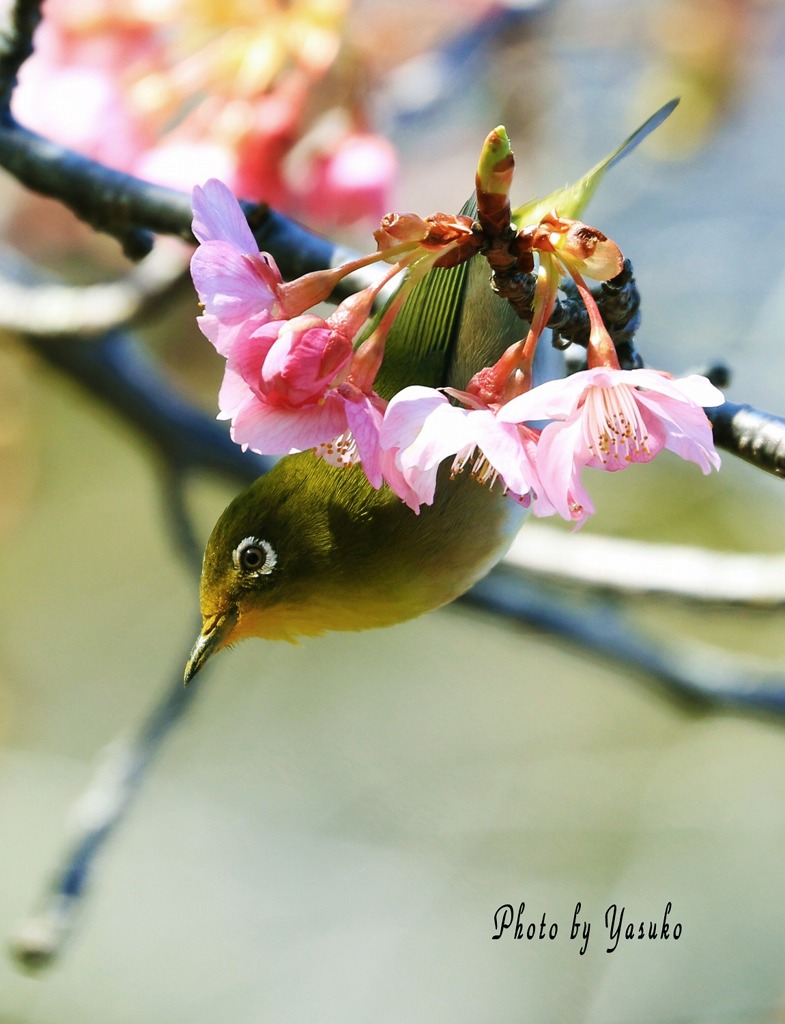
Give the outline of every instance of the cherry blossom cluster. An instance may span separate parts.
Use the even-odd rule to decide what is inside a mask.
[[[271,456],[310,449],[339,467],[360,463],[372,487],[387,485],[415,512],[434,501],[439,465],[451,458],[453,474],[467,470],[481,483],[499,486],[538,515],[557,514],[579,525],[595,510],[582,481],[584,467],[614,472],[652,459],[665,448],[697,464],[704,473],[720,466],[704,407],[720,404],[724,397],[706,378],[694,375],[681,379],[651,369],[621,370],[612,341],[584,277],[607,281],[620,272],[624,258],[616,245],[595,228],[552,212],[515,234],[509,249],[521,269],[537,271],[531,326],[525,336],[507,349],[493,366],[480,368],[464,390],[408,386],[387,401],[373,390],[390,326],[416,283],[435,266],[454,266],[490,245],[482,224],[462,216],[387,214],[376,234],[378,252],[340,267],[284,282],[271,256],[260,253],[233,193],[217,180],[194,189],[194,232],[200,244],[192,260],[192,274],[202,305],[200,328],[227,362],[219,397],[220,417],[231,420],[231,437],[245,448]],[[573,279],[589,315],[588,368],[567,378],[535,385],[532,369],[535,350],[554,305],[560,282],[567,275]],[[340,278],[377,260],[389,265],[377,283],[343,301],[326,319],[308,310],[331,294]],[[504,209],[511,171],[498,160],[478,176],[478,196],[486,213]],[[403,279],[381,316],[371,317],[376,296],[398,275]]]
[[[295,3],[200,0],[47,0],[44,19],[36,32],[34,55],[24,64],[13,100],[14,113],[24,125],[111,167],[162,184],[189,191],[195,183],[215,175],[248,199],[262,200],[312,223],[335,225],[368,217],[377,220],[388,206],[398,161],[391,143],[367,129],[367,86],[362,59],[337,62],[345,33],[350,0],[299,0]],[[341,101],[327,107],[319,98],[340,95]]]

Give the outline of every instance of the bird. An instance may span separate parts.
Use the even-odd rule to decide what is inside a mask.
[[[434,503],[415,514],[386,486],[374,490],[360,465],[335,468],[309,450],[285,456],[230,503],[218,520],[207,543],[202,569],[200,600],[203,625],[187,663],[184,677],[188,683],[214,653],[247,637],[291,641],[332,631],[354,631],[393,625],[445,605],[465,592],[503,557],[523,522],[527,511],[497,488],[483,486],[467,472],[451,475],[449,461],[440,467]],[[467,369],[489,365],[522,334],[522,322],[508,303],[490,291],[486,261],[477,256],[467,265],[432,272],[410,297],[410,316],[395,324],[388,340],[389,363],[395,366],[413,328],[417,328],[418,347],[414,373],[410,359],[406,383],[436,383],[465,387]],[[414,311],[432,301],[443,310],[438,297],[456,299],[452,313],[425,325]],[[383,396],[399,389],[384,365],[376,386]]]
[[[200,588],[202,627],[187,661],[184,680],[188,684],[214,654],[248,637],[294,642],[329,631],[355,631],[397,624],[443,606],[464,593],[503,557],[523,522],[527,510],[497,487],[484,486],[468,471],[453,473],[448,460],[440,467],[434,502],[416,514],[386,485],[376,490],[368,481],[361,466],[334,467],[309,450],[286,455],[230,503],[216,523],[205,549]],[[491,365],[524,333],[518,313],[490,288],[488,263],[479,255],[454,267],[433,269],[409,296],[388,337],[384,360],[374,389],[388,399],[407,384],[464,389],[472,373]],[[613,152],[576,182],[514,211],[515,223],[536,223],[550,209],[574,217],[584,208],[606,171],[628,154],[672,112],[679,100],[673,100],[655,113]],[[535,384],[564,372],[559,354],[539,345],[534,370]]]

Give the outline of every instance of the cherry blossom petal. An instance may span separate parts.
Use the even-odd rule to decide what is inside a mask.
[[[579,477],[584,467],[615,471],[624,469],[635,462],[650,462],[664,447],[697,464],[705,474],[720,464],[713,445],[711,427],[702,405],[720,404],[723,395],[704,378],[695,375],[679,381],[653,370],[623,371],[596,367],[565,380],[545,383],[503,406],[498,417],[501,421],[524,422],[541,418],[553,419],[543,430],[537,449],[537,468],[544,498],[561,516],[581,522],[594,510]]]
[[[458,425],[466,412],[451,406],[445,396],[434,389],[421,386],[410,386],[395,395],[388,404],[380,431],[380,443],[384,452],[382,462],[385,478],[395,492],[417,513],[422,504],[431,505],[434,499],[437,473],[440,462],[449,455],[455,455],[462,445],[450,428]]]
[[[640,387],[674,397],[681,395],[683,399],[702,407],[714,407],[720,405],[724,402],[724,397],[721,391],[717,388],[704,376],[695,374],[680,378],[672,378],[666,374],[659,374],[655,371],[651,371],[652,379],[640,384]],[[627,371],[631,373],[639,373],[643,371]]]
[[[714,447],[712,426],[702,407],[689,405],[684,402],[678,409],[678,413],[674,415],[674,407],[652,392],[641,391],[638,396],[644,418],[655,417],[664,433],[664,447],[686,460],[694,462],[704,474],[708,474],[712,468],[719,469],[721,462],[720,458]]]
[[[465,448],[475,446],[476,441],[471,431],[468,411],[452,406],[445,398],[444,403],[433,409],[424,419],[420,432],[411,444],[402,449],[397,461],[407,475],[412,471],[424,472],[435,471],[443,460],[449,456],[454,456]]]
[[[422,504],[431,504],[434,498],[438,469],[442,461],[449,456],[457,456],[456,462],[459,466],[476,455],[475,470],[484,481],[500,476],[505,487],[516,495],[525,496],[538,483],[534,459],[534,433],[528,431],[528,436],[517,425],[500,422],[491,409],[466,409],[453,406],[440,392],[425,387],[409,387],[394,397],[388,407],[381,433],[382,446],[395,450],[395,464]]]
[[[657,392],[680,402],[687,402],[703,406],[713,406],[721,404],[724,399],[721,392],[704,377],[695,374],[678,380],[656,370],[642,369],[627,371],[598,367],[576,373],[568,377],[545,382],[505,404],[498,414],[500,420],[508,422],[528,422],[546,419],[564,418],[577,408],[587,388],[592,385],[600,387],[616,387],[623,385]]]
[[[357,400],[345,400],[344,409],[348,426],[355,440],[359,458],[363,466],[366,476],[373,487],[377,489],[383,484],[383,474],[379,436],[384,414],[384,401],[376,397],[362,394]]]
[[[490,411],[475,411],[467,413],[467,425],[472,437],[492,467],[501,477],[505,487],[517,495],[524,496],[533,488],[537,486],[538,479],[533,457],[534,453],[534,441],[527,445],[517,426],[502,422]]]
[[[402,389],[389,401],[380,433],[380,440],[383,447],[387,449],[408,447],[417,437],[427,416],[437,408],[447,403],[447,399],[441,392],[429,387],[414,385]]]
[[[582,374],[576,373],[566,378],[547,381],[512,399],[499,409],[497,414],[499,421],[518,423],[564,418],[570,415],[577,407],[587,387],[587,381],[578,379]]]
[[[261,386],[270,400],[277,404],[296,406],[322,398],[336,376],[346,369],[352,357],[351,340],[332,329],[328,323],[315,315],[303,315],[292,320],[283,322],[261,365]],[[258,333],[267,333],[269,326]]]
[[[249,400],[254,397],[254,393],[240,374],[227,364],[218,397],[219,412],[218,419],[232,419]]]
[[[197,248],[191,260],[191,272],[197,292],[206,312],[211,313],[228,323],[238,322],[264,310],[273,310],[277,302],[277,294],[271,286],[274,282],[269,272],[270,268],[261,257],[249,257],[242,254],[228,242],[215,241],[204,243]]]
[[[216,178],[211,178],[202,186],[195,186],[192,195],[193,216],[192,230],[199,242],[221,241],[229,243],[241,253],[249,254],[258,252],[258,247],[237,199],[226,185]]]
[[[311,448],[334,439],[346,430],[346,420],[343,400],[336,393],[330,393],[324,402],[295,409],[289,409],[273,406],[255,397],[236,413],[232,424],[231,435],[235,442],[260,454],[282,455]]]
[[[554,423],[543,429],[537,448],[537,462],[538,474],[543,496],[561,517],[581,525],[589,515],[594,514],[594,507],[588,494],[581,482],[582,463],[575,458],[575,452],[580,449],[582,442],[582,423],[578,417],[572,420]],[[534,512],[539,515],[547,514],[547,505],[535,502]]]
[[[415,514],[419,514],[422,504],[429,504],[422,501],[417,491],[408,482],[396,462],[396,452],[392,449],[379,449],[379,456],[383,479],[391,489]]]
[[[268,353],[278,337],[281,328],[287,321],[275,320],[259,323],[254,329],[254,322],[250,321],[238,327],[233,335],[231,350],[227,355],[228,367],[235,371],[258,396],[262,396],[262,368]]]
[[[270,313],[265,311],[232,325],[228,325],[212,315],[205,314],[196,318],[198,326],[202,332],[214,346],[217,352],[226,358],[231,358],[237,345],[248,338],[254,336],[270,319]]]
[[[643,392],[622,383],[615,387],[589,386],[586,390],[583,403],[568,417],[568,421],[578,420],[582,424],[583,448],[576,450],[576,458],[580,464],[607,471],[615,471],[623,469],[633,462],[649,462],[663,449],[666,435],[656,416],[644,417],[639,397]]]

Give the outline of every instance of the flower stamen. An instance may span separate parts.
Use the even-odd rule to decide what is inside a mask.
[[[584,435],[587,446],[592,455],[608,468],[621,468],[621,462],[648,461],[653,457],[648,444],[650,434],[632,393],[633,389],[628,385],[622,384],[612,388],[590,387],[587,392],[584,405]]]
[[[331,441],[322,443],[314,447],[316,455],[332,466],[339,468],[346,468],[361,462],[355,439],[351,431],[346,431]]]

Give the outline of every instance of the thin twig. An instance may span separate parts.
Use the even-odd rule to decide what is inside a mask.
[[[73,836],[39,903],[40,909],[18,927],[11,943],[12,952],[20,964],[29,969],[39,969],[48,965],[58,956],[72,931],[85,896],[97,856],[117,826],[124,818],[131,802],[140,789],[155,759],[171,732],[190,708],[202,683],[201,679],[186,688],[182,683],[182,670],[179,665],[162,698],[145,720],[134,738],[118,738],[107,747],[90,783],[72,810]]]

